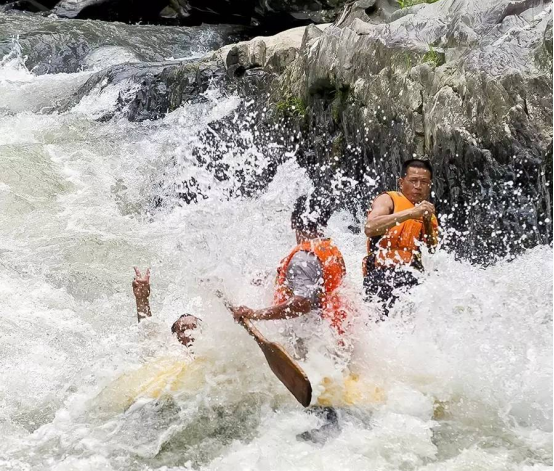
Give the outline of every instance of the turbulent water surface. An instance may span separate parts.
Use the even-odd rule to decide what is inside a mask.
[[[95,67],[82,66],[53,73],[47,69],[48,57],[25,64],[25,44],[10,36],[36,30],[35,18],[14,18],[0,13],[2,45],[9,44],[0,66],[0,469],[71,471],[175,469],[230,470],[416,470],[420,471],[513,470],[542,471],[552,468],[552,248],[540,246],[516,258],[484,269],[461,262],[443,251],[427,257],[425,281],[399,303],[388,322],[374,324],[375,307],[359,303],[364,238],[347,230],[354,222],[346,212],[333,215],[329,230],[345,254],[349,289],[359,309],[351,368],[381,393],[379,399],[339,409],[343,431],[322,446],[296,440],[296,435],[319,424],[317,417],[306,414],[270,372],[254,342],[232,320],[212,291],[222,288],[235,301],[259,307],[270,300],[274,267],[295,241],[287,223],[295,198],[310,188],[309,179],[288,154],[269,187],[257,198],[226,197],[238,184],[232,179],[221,181],[200,165],[192,151],[212,121],[234,114],[240,99],[209,89],[207,104],[186,105],[156,122],[131,123],[116,116],[108,122],[95,121],[96,114],[115,107],[119,91],[116,86],[86,98],[66,113],[44,111],[84,82]],[[170,336],[169,327],[179,313],[195,312],[205,324],[194,353],[203,360],[201,374],[191,387],[158,400],[141,399],[123,411],[114,406],[113,381],[163,357],[191,362],[190,354]],[[133,265],[152,267],[152,319],[137,326],[130,283]],[[98,43],[90,22],[73,23],[71,28],[87,41],[87,48],[111,47],[110,60],[127,62],[128,27],[112,24],[110,42]],[[316,347],[304,364],[318,395],[321,378],[341,376],[334,363]],[[193,177],[205,197],[188,206],[166,198],[158,205],[160,192]],[[177,50],[202,52],[202,40],[183,32],[182,36],[163,36]],[[260,168],[267,164],[264,152],[249,133],[236,136]],[[242,154],[221,143],[223,156],[230,168],[242,165]],[[270,338],[283,339],[288,326],[277,323],[261,326]],[[53,19],[41,19],[53,28],[63,28]]]

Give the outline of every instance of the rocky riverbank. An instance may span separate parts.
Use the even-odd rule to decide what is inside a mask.
[[[298,159],[307,167],[317,184],[335,187],[345,205],[354,210],[366,206],[376,192],[395,186],[395,175],[402,161],[414,155],[429,158],[435,167],[435,196],[441,214],[449,216],[445,223],[453,228],[451,241],[461,253],[479,257],[549,242],[552,232],[552,32],[551,3],[538,1],[512,1],[442,0],[432,4],[421,4],[383,16],[383,9],[372,11],[363,0],[349,6],[335,24],[297,28],[271,37],[255,39],[224,48],[192,64],[168,66],[153,81],[146,81],[128,109],[130,119],[159,114],[197,96],[214,80],[228,89],[239,90],[243,96],[258,96],[259,108],[268,110],[255,124],[284,119],[288,128],[295,129]]]
[[[257,132],[259,141],[278,142],[306,168],[316,184],[334,190],[345,207],[360,215],[378,192],[395,187],[395,177],[402,161],[413,156],[429,158],[435,167],[434,196],[445,226],[450,227],[449,242],[461,255],[488,260],[491,252],[502,255],[552,240],[552,3],[546,0],[440,0],[435,2],[358,0],[343,7],[333,23],[304,26],[222,47],[197,59],[117,64],[99,71],[60,108],[65,110],[92,92],[117,84],[126,84],[115,108],[101,119],[120,114],[131,120],[157,119],[184,103],[205,101],[208,87],[216,87],[228,94],[237,93],[244,99],[250,113],[247,128]],[[234,124],[226,123],[227,139],[233,139]],[[264,186],[264,180],[250,186],[258,189]],[[275,153],[275,165],[284,158]],[[272,171],[263,174],[266,180],[271,178]],[[291,13],[297,7],[291,4],[287,7]],[[194,192],[184,199],[195,200]]]

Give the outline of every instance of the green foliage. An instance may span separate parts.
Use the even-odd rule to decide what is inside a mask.
[[[430,63],[435,65],[435,68],[443,63],[442,57],[437,53],[431,45],[429,45],[429,52],[425,53],[422,59],[422,62]]]
[[[402,9],[425,3],[430,4],[437,2],[439,0],[397,0],[398,3],[401,9]]]
[[[276,104],[276,108],[279,114],[286,116],[304,118],[306,114],[306,105],[302,99],[298,97],[293,97],[291,96],[284,100],[280,101]]]

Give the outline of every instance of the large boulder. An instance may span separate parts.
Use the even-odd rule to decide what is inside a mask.
[[[280,74],[295,60],[300,49],[305,35],[306,27],[297,27],[272,36],[257,37],[250,40],[231,45],[225,46],[218,51],[216,55],[220,56],[230,74],[239,75],[246,70],[257,68],[261,68],[267,72]],[[311,26],[310,30],[323,31],[328,25]]]
[[[298,120],[306,138],[299,158],[309,164],[315,182],[333,182],[339,174],[350,179],[334,188],[342,188],[343,200],[364,201],[364,208],[378,192],[396,187],[395,179],[402,161],[414,156],[430,159],[436,169],[434,181],[435,200],[452,231],[452,243],[466,254],[487,257],[491,250],[501,253],[550,241],[552,232],[551,162],[552,130],[552,3],[538,0],[441,0],[432,4],[422,4],[393,12],[386,21],[375,22],[366,12],[367,19],[352,7],[336,24],[308,40],[282,76],[274,100],[302,103],[303,114]]]
[[[305,37],[306,27],[299,27],[274,36],[260,37],[223,47],[200,58],[187,60],[154,62],[117,63],[93,74],[79,90],[64,104],[63,110],[73,106],[92,94],[100,95],[111,89],[118,88],[119,99],[116,107],[97,117],[101,119],[108,119],[117,114],[133,121],[157,119],[174,110],[184,102],[206,100],[203,94],[209,86],[217,87],[228,92],[242,91],[251,97],[260,97],[270,91],[270,87],[277,82],[278,76],[296,59]],[[309,31],[316,30],[320,35],[327,25],[311,26]],[[86,60],[94,61],[95,57],[92,53]]]

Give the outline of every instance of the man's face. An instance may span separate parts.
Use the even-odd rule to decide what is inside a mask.
[[[402,193],[411,203],[416,204],[429,199],[431,190],[431,174],[429,170],[423,168],[409,167],[406,175],[404,178],[400,178],[399,183],[400,189]]]
[[[179,342],[185,346],[190,346],[194,341],[194,332],[198,325],[197,319],[192,316],[187,316],[179,319],[176,323],[175,330],[175,334]]]

